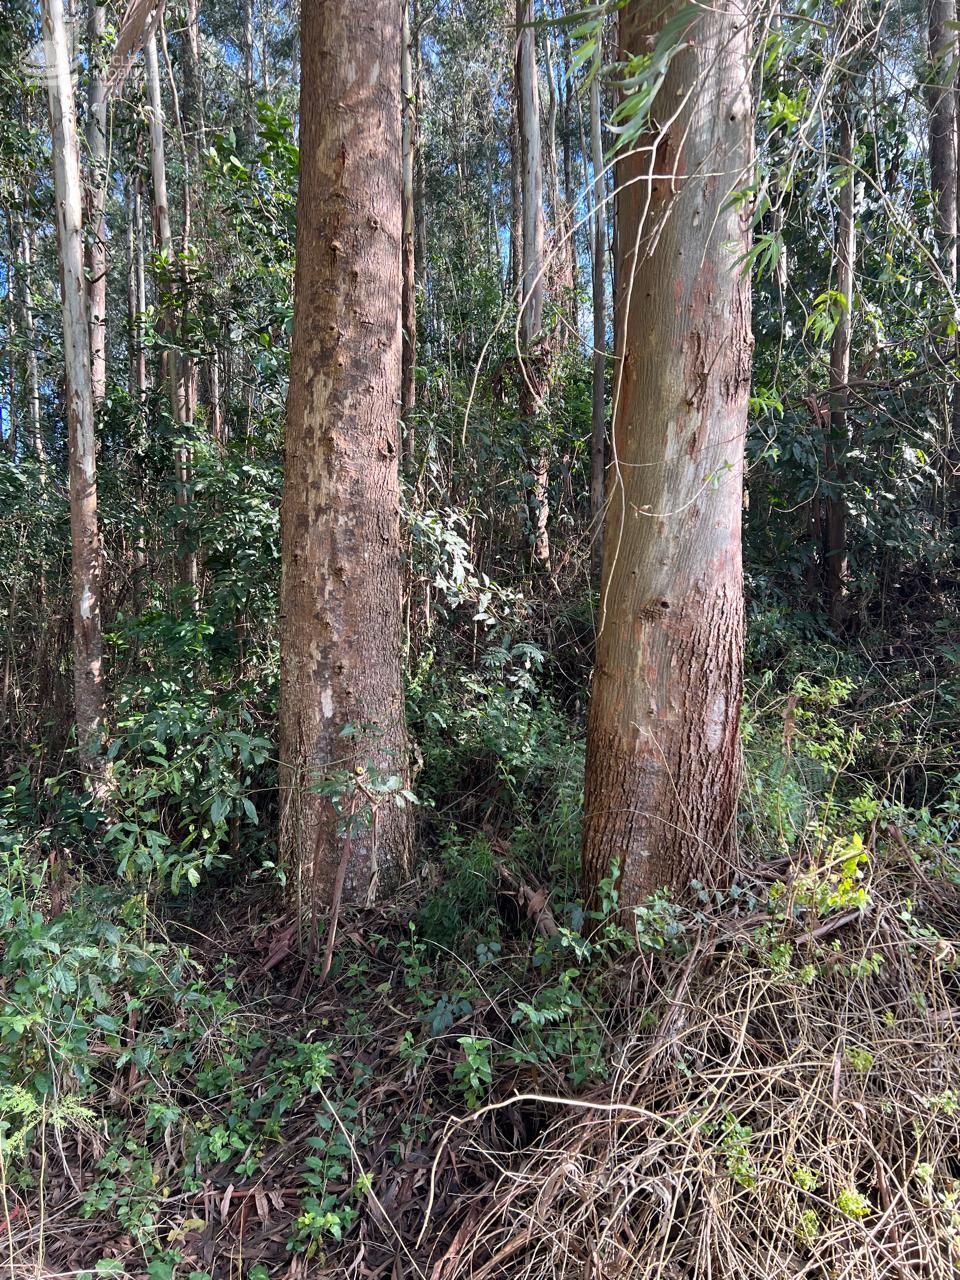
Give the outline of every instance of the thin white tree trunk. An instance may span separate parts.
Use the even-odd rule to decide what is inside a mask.
[[[540,441],[536,439],[547,379],[544,352],[537,349],[541,340],[544,298],[544,245],[543,178],[539,85],[537,66],[533,0],[517,0],[517,107],[521,164],[522,250],[520,330],[522,353],[520,412],[533,439],[532,480],[530,502],[534,564],[550,572],[549,511],[549,458]]]
[[[80,169],[76,112],[62,0],[40,0],[47,68],[46,73],[52,140],[52,156],[61,280],[66,399],[68,430],[74,650],[74,688],[77,737],[82,762],[89,773],[95,773],[103,734],[104,701],[100,607],[101,553],[97,513],[96,451],[84,267]]]
[[[95,408],[99,407],[106,395],[106,329],[107,251],[105,209],[107,173],[107,94],[103,69],[104,63],[103,45],[106,26],[106,8],[102,0],[88,0],[88,36],[90,67],[87,108],[86,136],[88,165],[87,170],[87,189],[89,218],[87,248],[89,330],[92,390]]]

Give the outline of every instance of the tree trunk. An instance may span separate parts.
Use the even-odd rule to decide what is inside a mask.
[[[150,151],[154,204],[155,231],[167,271],[173,276],[175,269],[175,254],[167,194],[163,115],[156,34],[151,34],[145,46]],[[170,345],[165,355],[165,373],[168,385],[173,417],[177,427],[185,431],[190,421],[188,385],[185,364],[176,348],[177,328],[175,309],[169,308],[163,317],[162,330]],[[189,506],[190,452],[188,443],[179,443],[176,449],[176,503],[183,511]],[[192,549],[184,547],[178,561],[178,573],[181,584],[194,594],[197,586],[197,559]]]
[[[147,390],[146,359],[143,337],[143,313],[145,309],[145,282],[140,185],[140,177],[131,177],[127,184],[127,240],[128,274],[127,302],[129,337],[128,362],[128,385],[131,396],[139,400]]]
[[[560,114],[560,103],[557,89],[553,47],[548,30],[544,42],[545,75],[548,89],[546,173],[553,228],[551,238],[551,274],[556,283],[557,300],[568,314],[573,285],[570,252],[570,241],[565,202],[561,195],[557,143]],[[562,326],[559,335],[561,342],[566,346],[570,336],[569,330]]]
[[[408,812],[378,794],[386,775],[405,779],[407,754],[401,673],[401,554],[398,463],[401,366],[401,12],[391,0],[372,0],[360,9],[342,0],[304,6],[301,35],[301,125],[294,324],[288,401],[282,535],[280,727],[281,852],[297,902],[332,904],[341,890],[345,901],[368,902],[408,864]],[[325,781],[339,789],[336,806],[315,787]]]
[[[68,435],[72,574],[75,718],[81,760],[88,773],[96,774],[103,729],[104,701],[100,607],[101,553],[97,513],[96,452],[81,213],[81,190],[77,123],[62,0],[41,0],[41,15],[46,57],[46,75],[51,127],[56,219],[60,262]]]
[[[47,461],[41,426],[39,373],[36,346],[36,336],[32,288],[32,237],[25,225],[21,230],[21,260],[22,302],[25,335],[27,346],[27,392],[31,447],[42,469]]]
[[[588,727],[583,870],[588,898],[617,861],[621,906],[633,906],[664,884],[684,892],[694,876],[712,886],[727,883],[736,864],[736,810],[741,774],[739,736],[744,634],[741,549],[742,474],[752,346],[749,279],[738,262],[748,245],[748,214],[736,211],[729,196],[750,181],[752,158],[750,23],[737,0],[723,0],[707,9],[705,2],[693,9],[652,111],[664,130],[657,147],[632,149],[619,163],[617,306],[620,338],[597,652]],[[622,55],[643,53],[654,45],[661,27],[678,13],[683,0],[629,0],[620,17]]]
[[[185,116],[191,131],[194,158],[201,153],[205,146],[204,94],[200,62],[199,25],[199,0],[186,0],[184,43],[186,91]]]
[[[252,147],[256,138],[256,100],[254,76],[254,39],[253,16],[253,0],[243,0],[243,41],[245,121],[248,146]]]
[[[402,132],[402,293],[403,361],[401,391],[403,430],[403,459],[406,472],[412,475],[414,464],[414,439],[413,416],[416,400],[416,303],[414,191],[415,157],[415,99],[414,95],[411,18],[410,12],[412,0],[404,0],[402,15],[401,60]]]
[[[606,310],[605,287],[607,251],[604,158],[602,139],[602,110],[599,77],[595,73],[590,86],[590,117],[591,155],[594,179],[593,188],[594,203],[592,281],[593,336],[591,466],[590,510],[593,533],[592,557],[595,577],[599,576],[602,559],[602,522],[606,457],[606,415],[605,392],[606,357]]]
[[[18,430],[17,356],[18,309],[17,294],[20,271],[14,267],[15,257],[16,232],[12,213],[7,209],[7,260],[5,265],[7,328],[6,338],[7,356],[7,435],[5,446],[11,458],[16,458]]]
[[[840,111],[838,147],[838,169],[846,177],[839,196],[834,257],[834,291],[838,295],[837,318],[831,341],[830,364],[830,417],[825,449],[825,467],[829,488],[825,498],[825,562],[828,612],[833,625],[842,625],[846,615],[848,579],[847,506],[844,488],[846,477],[846,458],[849,442],[848,407],[853,314],[853,292],[856,245],[854,150],[855,143],[852,112],[845,102]]]
[[[520,330],[522,359],[520,401],[520,415],[532,444],[533,460],[531,464],[532,480],[529,498],[534,566],[550,572],[549,511],[549,457],[538,436],[543,400],[547,383],[545,352],[540,349],[544,300],[544,252],[543,173],[540,121],[539,83],[536,59],[533,0],[517,0],[517,107],[520,155],[522,222],[522,261]]]
[[[107,94],[104,75],[106,12],[104,0],[88,0],[88,37],[90,68],[88,91],[86,134],[88,161],[87,197],[88,201],[87,262],[90,360],[92,387],[95,412],[106,396],[106,328],[107,252],[105,210],[107,174]]]

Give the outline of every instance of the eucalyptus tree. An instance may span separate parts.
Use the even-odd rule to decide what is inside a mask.
[[[56,206],[56,229],[59,252],[62,312],[66,412],[68,428],[75,718],[78,745],[83,765],[92,776],[98,771],[104,715],[104,688],[102,664],[101,597],[102,558],[97,506],[97,466],[82,219],[82,196],[76,110],[63,0],[41,0],[41,16],[46,64],[45,70],[52,140],[51,150]]]
[[[401,673],[401,551],[398,468],[401,367],[401,12],[394,0],[372,0],[360,10],[345,0],[327,0],[303,8],[301,46],[300,184],[297,211],[295,303],[287,416],[282,535],[280,718],[281,850],[295,898],[302,904],[370,901],[406,864],[410,828],[402,797],[407,753]]]
[[[587,894],[618,864],[621,905],[634,905],[665,884],[684,890],[693,877],[714,885],[727,881],[736,860],[735,818],[741,775],[739,734],[744,634],[741,552],[743,457],[752,350],[749,278],[741,263],[748,245],[749,213],[734,195],[750,182],[753,133],[752,91],[748,63],[752,19],[739,0],[722,0],[716,4],[629,0],[620,14],[620,53],[635,92],[652,96],[652,104],[626,102],[626,117],[645,121],[643,136],[632,136],[617,163],[618,211],[616,280],[617,338],[612,451],[608,480],[597,648],[588,724],[583,865]]]

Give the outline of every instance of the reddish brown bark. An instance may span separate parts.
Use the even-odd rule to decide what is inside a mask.
[[[331,904],[342,866],[344,899],[363,903],[405,865],[408,847],[408,814],[390,801],[378,807],[375,821],[345,838],[332,803],[313,788],[339,769],[357,781],[365,768],[405,775],[406,751],[401,674],[401,557],[398,466],[401,365],[401,197],[400,8],[389,0],[372,0],[359,9],[343,0],[321,0],[302,9],[301,168],[297,223],[297,259],[282,524],[280,747],[281,773],[281,850],[296,901]],[[366,797],[347,786],[341,804],[370,810]],[[348,723],[357,729],[355,736],[342,736]]]
[[[736,0],[695,8],[654,106],[654,124],[662,129],[658,147],[635,151],[618,163],[619,188],[616,295],[619,317],[612,459],[609,471],[599,634],[588,729],[583,866],[587,896],[618,861],[621,904],[633,906],[663,884],[684,891],[693,877],[715,885],[728,881],[736,858],[735,819],[741,772],[739,736],[743,651],[741,520],[743,453],[751,359],[750,284],[738,261],[748,244],[747,222],[728,197],[750,180],[752,124],[748,55],[751,25]],[[661,26],[680,8],[657,0],[631,0],[621,14],[622,53],[641,53],[652,47]]]

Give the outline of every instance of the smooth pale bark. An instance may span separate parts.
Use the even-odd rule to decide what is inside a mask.
[[[594,536],[592,557],[595,575],[599,573],[602,560],[602,522],[606,457],[606,413],[605,390],[606,360],[606,292],[605,288],[607,249],[606,222],[606,187],[604,175],[604,154],[602,142],[602,108],[599,78],[595,73],[590,86],[590,128],[594,210],[592,244],[592,294],[593,328],[591,460],[590,510]]]
[[[522,250],[521,269],[522,291],[521,336],[526,349],[531,346],[541,334],[544,296],[543,264],[544,260],[543,173],[540,116],[539,80],[537,71],[533,0],[517,0],[517,108],[520,149],[520,174],[522,221]]]
[[[127,256],[128,260],[127,303],[129,337],[128,356],[128,386],[131,396],[139,399],[147,390],[146,356],[143,337],[143,314],[146,307],[141,198],[139,176],[128,180],[126,193],[127,209]]]
[[[573,286],[569,230],[565,203],[561,196],[557,144],[558,123],[560,116],[560,105],[556,82],[553,45],[548,30],[544,40],[544,52],[545,74],[548,91],[546,165],[547,185],[553,228],[550,240],[551,277],[555,280],[557,293],[564,306],[568,306]],[[559,335],[561,342],[565,344],[569,341],[570,331],[563,327]]]
[[[850,109],[845,104],[840,113],[836,161],[844,182],[839,192],[834,253],[834,292],[838,295],[837,310],[838,317],[831,341],[830,361],[829,424],[825,447],[825,470],[830,489],[825,498],[825,563],[828,612],[833,625],[841,625],[845,618],[848,582],[847,505],[844,489],[846,478],[846,455],[849,443],[848,405],[854,298],[854,269],[856,254],[855,184],[854,159],[855,137]]]
[[[410,14],[411,0],[404,0],[402,14],[401,59],[402,135],[402,238],[401,242],[402,282],[403,364],[402,370],[401,401],[403,428],[403,460],[407,473],[412,473],[414,462],[414,438],[413,417],[416,401],[416,382],[415,377],[417,341],[414,187],[415,163],[415,95],[413,79],[412,35]]]
[[[41,425],[39,372],[36,345],[36,333],[32,289],[32,236],[24,226],[21,230],[21,259],[22,307],[26,345],[28,418],[29,418],[31,447],[42,468],[46,461],[46,454]]]
[[[106,27],[106,7],[102,0],[88,0],[88,40],[90,67],[88,90],[86,132],[87,154],[87,202],[88,216],[87,241],[88,305],[91,376],[95,410],[101,405],[106,393],[106,353],[107,249],[105,207],[107,175],[107,94],[104,71],[104,38]]]
[[[156,34],[151,34],[145,46],[145,58],[150,156],[155,234],[164,259],[166,269],[172,273],[175,267],[175,253],[167,194],[163,111],[160,84],[159,63]],[[163,358],[173,417],[178,427],[185,429],[190,423],[189,395],[186,364],[175,347],[177,324],[173,310],[169,308],[162,318],[163,333],[171,345]],[[190,463],[190,446],[182,442],[176,449],[176,504],[183,510],[189,505]],[[185,549],[178,558],[178,574],[182,585],[195,592],[197,581],[197,560],[192,550]]]
[[[205,148],[205,124],[204,97],[200,61],[199,22],[199,0],[186,0],[184,37],[186,93],[185,114],[192,138],[194,156]]]
[[[254,64],[253,0],[244,0],[243,20],[244,95],[247,141],[252,146],[256,136],[256,126]]]
[[[405,777],[407,754],[401,674],[401,552],[398,467],[401,364],[401,11],[392,0],[370,0],[360,9],[344,0],[304,5],[302,23],[300,182],[297,215],[295,307],[287,417],[282,533],[280,729],[281,853],[297,903],[369,902],[408,865],[409,815],[390,801],[376,806],[376,819],[345,837],[334,805],[314,788],[338,769],[361,784],[367,768]],[[371,799],[347,783],[340,802],[345,809],[370,810]]]
[[[101,551],[97,512],[96,452],[82,225],[82,202],[77,122],[62,0],[41,0],[41,17],[46,58],[46,76],[52,139],[52,152],[57,234],[60,259],[66,402],[68,431],[72,582],[75,716],[80,759],[89,773],[97,773],[103,729],[104,701],[100,607]]]
[[[694,9],[654,105],[654,121],[663,131],[659,144],[619,160],[617,305],[619,316],[612,458],[609,470],[599,631],[588,727],[583,868],[588,899],[617,862],[621,905],[630,907],[665,884],[684,893],[693,877],[713,886],[728,882],[736,861],[735,817],[741,777],[739,734],[744,634],[741,547],[743,454],[752,351],[749,280],[738,262],[747,248],[749,213],[732,208],[731,193],[750,182],[753,128],[749,69],[750,21],[734,0]],[[652,48],[662,24],[678,13],[682,1],[630,0],[620,15],[623,56]]]
[[[519,411],[529,435],[535,437],[547,384],[546,354],[540,348],[544,301],[544,262],[543,167],[540,120],[539,80],[537,71],[533,0],[517,0],[517,34],[516,83],[518,127],[520,150],[520,186],[522,217],[521,301],[520,330],[522,358]],[[532,479],[529,500],[534,565],[550,572],[549,509],[549,459],[545,450],[535,442],[531,465]]]

